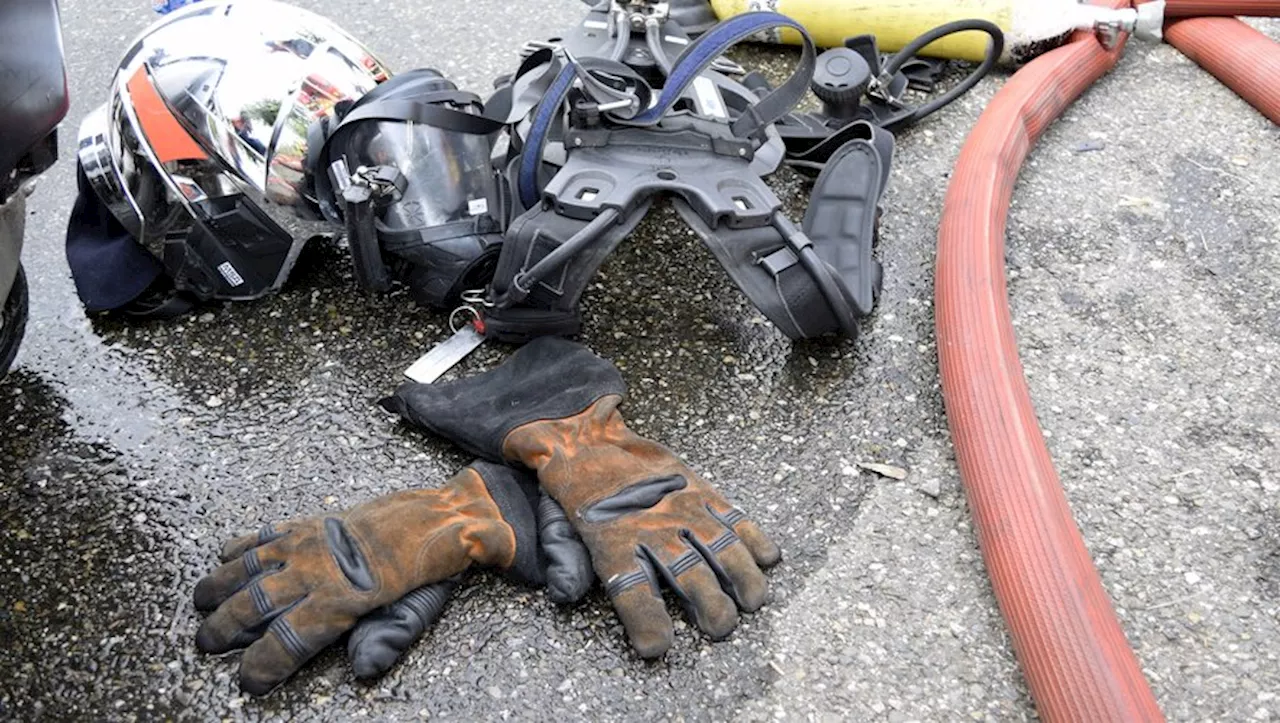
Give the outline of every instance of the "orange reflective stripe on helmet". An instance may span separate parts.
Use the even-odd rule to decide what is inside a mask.
[[[138,68],[126,85],[141,129],[150,145],[158,162],[163,163],[180,160],[201,160],[207,158],[207,154],[183,127],[172,113],[151,82],[146,65]]]

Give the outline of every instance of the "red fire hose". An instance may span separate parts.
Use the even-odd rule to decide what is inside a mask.
[[[1163,715],[1120,626],[1076,524],[1039,427],[1018,354],[1004,275],[1004,241],[1008,208],[1020,167],[1043,132],[1085,89],[1115,66],[1126,37],[1109,53],[1092,34],[1078,33],[1064,46],[1039,57],[1017,72],[987,105],[960,154],[946,196],[938,246],[935,311],[944,402],[962,479],[993,588],[1040,716],[1045,719],[1095,722],[1163,720]],[[1280,82],[1274,42],[1260,43],[1237,19],[1217,18],[1177,21],[1168,25],[1169,41],[1220,78],[1274,120],[1280,112]],[[1227,14],[1223,3],[1170,0],[1165,10],[1182,16],[1195,9]],[[1229,4],[1234,13],[1277,14],[1280,3],[1245,0]],[[1111,7],[1127,7],[1125,0],[1108,0]]]
[[[1205,17],[1179,20],[1167,24],[1164,29],[1165,40],[1222,82],[1274,123],[1280,124],[1280,45],[1250,26],[1234,18],[1222,17]]]
[[[1280,16],[1280,0],[1166,0],[1164,14],[1166,18],[1179,18],[1213,16],[1235,16],[1268,17]]]

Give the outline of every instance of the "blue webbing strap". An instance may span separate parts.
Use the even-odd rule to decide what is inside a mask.
[[[610,116],[610,120],[624,125],[649,126],[658,124],[689,86],[717,58],[733,46],[764,30],[781,27],[793,29],[800,34],[803,44],[801,61],[792,77],[747,109],[730,126],[734,135],[740,138],[751,137],[789,112],[806,94],[816,65],[816,52],[811,38],[801,24],[783,15],[772,12],[752,12],[733,17],[719,23],[688,46],[676,60],[658,99],[653,106],[631,118]],[[533,120],[520,163],[518,187],[522,203],[528,209],[538,201],[537,179],[544,146],[552,123],[562,105],[578,71],[572,58],[566,58],[564,66],[535,110]]]
[[[656,104],[630,121],[620,120],[620,122],[638,125],[653,125],[659,122],[679,99],[693,80],[703,73],[713,61],[735,45],[762,31],[780,27],[790,28],[799,33],[803,42],[802,58],[793,76],[746,111],[732,126],[735,137],[747,137],[786,114],[805,96],[816,65],[816,53],[812,40],[801,24],[783,15],[771,12],[752,12],[730,18],[716,25],[687,47],[676,60]]]
[[[572,62],[566,62],[543,98],[535,109],[534,115],[526,145],[522,152],[518,182],[520,197],[525,208],[531,208],[538,200],[537,178],[546,141],[552,123],[576,77],[576,71]]]

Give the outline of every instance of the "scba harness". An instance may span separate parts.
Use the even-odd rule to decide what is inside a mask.
[[[836,332],[855,337],[857,320],[871,312],[881,287],[881,266],[872,256],[879,201],[887,183],[894,145],[892,134],[863,119],[841,128],[842,143],[823,160],[806,216],[799,225],[786,217],[780,201],[763,179],[782,162],[786,146],[773,124],[787,116],[808,90],[817,58],[811,39],[799,24],[777,13],[759,12],[728,18],[688,44],[668,69],[659,61],[665,79],[659,91],[631,67],[611,59],[577,57],[566,47],[534,53],[511,84],[513,96],[547,88],[526,119],[511,130],[520,145],[508,175],[517,214],[507,229],[493,280],[479,300],[487,337],[518,343],[543,334],[569,335],[579,330],[578,304],[583,290],[612,250],[637,226],[659,196],[669,196],[679,215],[702,239],[749,300],[788,337],[798,339]],[[762,31],[781,27],[794,29],[803,39],[802,55],[793,76],[777,87],[750,89],[711,67],[728,49]]]
[[[316,130],[326,139],[310,168],[348,230],[357,278],[366,289],[386,290],[394,276],[408,284],[417,299],[436,308],[455,308],[450,323],[471,313],[484,337],[520,344],[543,335],[572,336],[580,331],[579,303],[585,288],[609,255],[635,229],[659,197],[668,197],[679,215],[712,252],[747,298],[787,337],[800,340],[835,333],[855,339],[858,320],[872,313],[882,287],[882,267],[872,254],[896,141],[892,134],[953,101],[988,72],[1003,48],[999,28],[982,20],[937,27],[894,57],[881,58],[871,36],[855,37],[819,56],[809,34],[795,21],[774,12],[750,12],[720,22],[692,40],[660,3],[617,0],[596,5],[579,26],[554,43],[529,43],[520,67],[483,103],[429,71],[417,78],[395,77],[354,104],[334,127]],[[992,36],[988,61],[941,98],[914,109],[900,100],[907,87],[936,79],[938,65],[914,58],[916,51],[944,34],[976,29]],[[382,137],[429,132],[442,158],[469,139],[483,138],[488,160],[439,181],[413,177],[430,143],[388,153],[397,163],[374,158],[360,128],[379,128]],[[735,45],[770,29],[789,28],[801,38],[801,57],[791,76],[775,88],[722,56]],[[804,219],[793,221],[764,179],[785,163],[815,180]],[[409,196],[418,201],[443,192],[437,219],[414,224],[388,222]],[[794,111],[811,87],[824,104],[820,113]]]

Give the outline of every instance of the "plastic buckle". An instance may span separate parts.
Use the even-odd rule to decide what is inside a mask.
[[[524,43],[520,48],[518,52],[519,57],[523,59],[527,58],[537,52],[544,50],[556,51],[561,49],[561,44],[557,42],[531,40]]]
[[[352,177],[352,183],[359,183],[368,187],[380,202],[385,202],[399,200],[407,187],[407,181],[397,167],[380,165],[373,167],[359,166]]]

